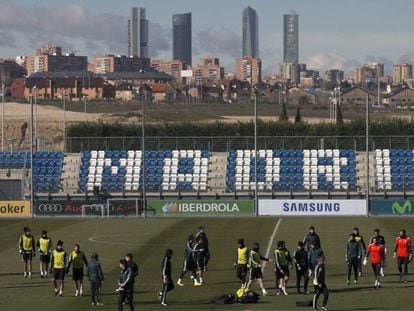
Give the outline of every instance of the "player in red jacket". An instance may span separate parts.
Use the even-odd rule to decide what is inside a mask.
[[[381,245],[376,237],[373,237],[372,242],[368,247],[366,256],[364,260],[364,266],[365,264],[366,266],[368,257],[371,255],[371,263],[373,270],[375,278],[374,288],[376,289],[381,286],[380,279],[381,276],[380,272],[382,264],[385,258],[385,253],[383,245]]]
[[[406,231],[403,229],[401,229],[398,236],[395,240],[394,258],[397,258],[398,265],[398,269],[400,273],[400,282],[407,282],[408,268],[408,264],[412,259],[412,255],[411,238],[406,236]]]

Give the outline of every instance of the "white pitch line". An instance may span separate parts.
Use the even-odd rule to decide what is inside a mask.
[[[273,244],[274,239],[279,228],[280,224],[282,220],[280,217],[274,228],[273,232],[271,236],[266,250],[265,257],[268,258],[269,258],[271,248]],[[262,265],[262,270],[263,272],[266,266],[267,262],[267,261],[264,261]]]

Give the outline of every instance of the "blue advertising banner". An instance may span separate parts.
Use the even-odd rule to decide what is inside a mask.
[[[371,202],[370,214],[376,216],[414,216],[414,201],[409,199],[398,199],[394,200],[390,199],[372,199]]]

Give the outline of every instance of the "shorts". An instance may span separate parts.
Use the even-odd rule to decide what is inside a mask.
[[[83,268],[73,268],[72,280],[73,279],[75,281],[79,281],[83,280],[84,276],[84,273]]]
[[[53,280],[61,280],[63,281],[65,277],[65,269],[55,269],[54,267],[53,272]]]
[[[286,277],[289,277],[289,267],[287,266],[281,266],[281,269],[276,268],[276,272],[275,272],[277,280],[278,279]],[[283,273],[282,271],[283,269]]]
[[[22,258],[24,262],[31,261],[32,261],[33,256],[32,252],[24,252],[23,251]]]
[[[236,269],[236,273],[238,278],[242,279],[243,278],[247,275],[248,270],[247,268],[247,264],[237,264]]]
[[[193,261],[191,260],[184,260],[183,266],[183,270],[184,272],[189,271],[193,271],[195,270],[195,266]]]
[[[251,268],[250,273],[250,278],[251,280],[258,279],[262,279],[263,277],[262,271],[260,267],[254,267],[256,268]]]
[[[41,263],[50,263],[51,258],[50,254],[44,254],[40,255],[40,259],[39,257]]]

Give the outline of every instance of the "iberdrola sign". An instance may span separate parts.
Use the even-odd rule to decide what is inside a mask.
[[[156,216],[178,217],[205,216],[246,216],[254,214],[254,200],[149,200],[147,204],[147,215],[151,215],[151,211]]]
[[[380,216],[383,215],[406,216],[414,216],[414,211],[413,207],[414,203],[414,200],[408,199],[404,199],[400,200],[396,199],[378,199],[380,200],[372,199],[371,202],[371,206],[370,211],[371,215],[376,215]]]

